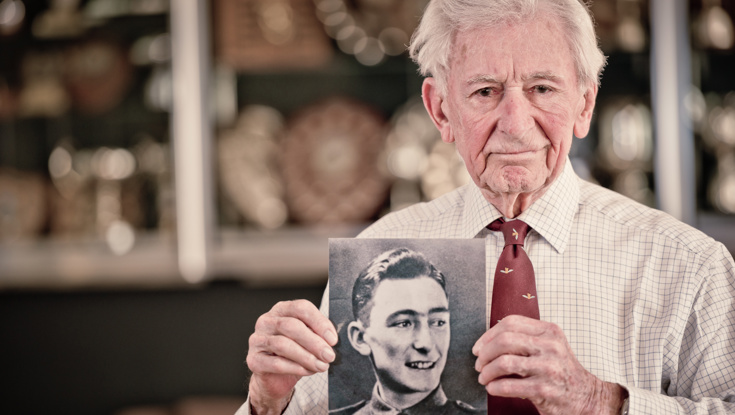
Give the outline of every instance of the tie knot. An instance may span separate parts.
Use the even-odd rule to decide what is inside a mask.
[[[525,237],[530,227],[524,222],[520,220],[505,221],[503,218],[499,218],[491,223],[488,228],[493,231],[500,231],[504,234],[505,246],[512,245],[524,245]]]

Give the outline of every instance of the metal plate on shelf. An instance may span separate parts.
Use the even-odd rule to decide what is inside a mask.
[[[350,99],[335,97],[311,105],[298,114],[291,122],[282,146],[281,164],[286,186],[286,195],[292,218],[303,223],[333,223],[366,221],[374,215],[384,203],[390,180],[379,167],[380,159],[387,131],[385,120],[373,109],[367,105]]]
[[[219,175],[224,194],[234,205],[237,210],[245,219],[261,228],[274,229],[283,225],[287,219],[287,209],[283,197],[283,184],[277,163],[280,140],[284,127],[283,116],[275,109],[267,106],[251,105],[243,109],[235,127],[220,134],[217,144],[218,149]]]
[[[76,45],[70,48],[66,57],[66,86],[77,109],[88,114],[98,114],[108,111],[116,106],[124,97],[128,91],[132,80],[132,68],[125,50],[114,42],[100,39],[94,39]]]
[[[315,14],[313,0],[216,0],[213,4],[213,26],[216,56],[220,61],[239,70],[267,69],[276,67],[283,68],[300,68],[324,65],[332,55],[332,47]]]

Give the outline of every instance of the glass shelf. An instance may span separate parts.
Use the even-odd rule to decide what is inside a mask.
[[[197,287],[183,279],[179,272],[175,247],[171,238],[152,233],[137,235],[134,249],[123,255],[115,255],[105,243],[98,240],[67,240],[51,239],[0,245],[0,261],[3,271],[0,275],[0,290],[51,289],[55,290],[76,289],[148,289]],[[342,225],[334,227],[292,227],[271,231],[224,229],[218,234],[210,255],[212,265],[211,276],[200,284],[222,281],[233,281],[256,287],[326,283],[328,271],[328,238],[347,238],[356,236],[366,225]]]

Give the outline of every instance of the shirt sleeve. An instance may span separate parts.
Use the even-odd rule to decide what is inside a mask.
[[[663,373],[660,393],[637,388],[632,384],[622,384],[629,391],[629,414],[687,414],[691,415],[718,414],[735,414],[735,370],[732,363],[735,359],[735,266],[731,255],[722,244],[717,243],[715,252],[703,261],[700,271],[701,275],[693,281],[699,282],[683,336],[680,340],[679,355],[672,357],[669,365],[675,369],[668,373]]]
[[[322,415],[328,413],[328,383],[327,372],[315,374],[301,379],[296,386],[294,395],[289,405],[283,415]]]

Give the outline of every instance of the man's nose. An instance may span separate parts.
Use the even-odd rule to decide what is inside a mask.
[[[535,123],[531,113],[532,107],[525,92],[520,89],[510,89],[505,92],[497,108],[498,112],[498,129],[504,134],[517,138],[522,137],[532,128]]]
[[[418,324],[414,330],[414,334],[413,345],[415,349],[424,350],[430,350],[432,346],[433,342],[432,336],[428,324]]]

